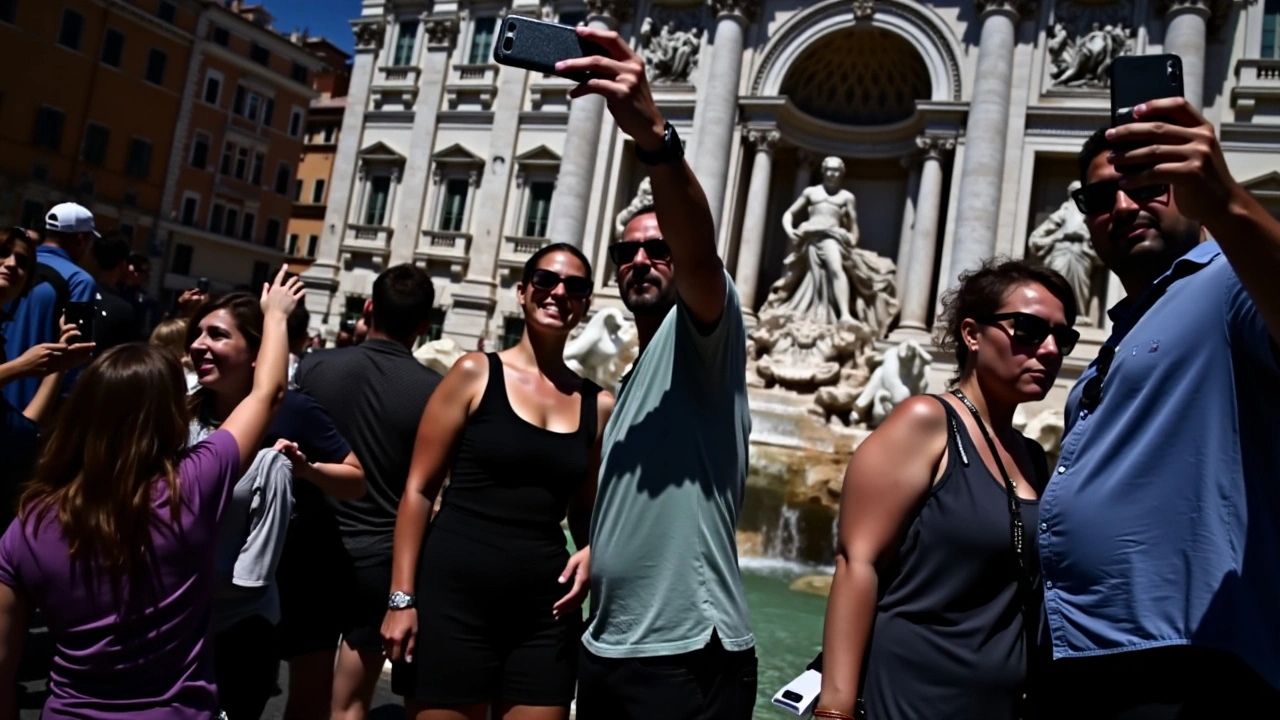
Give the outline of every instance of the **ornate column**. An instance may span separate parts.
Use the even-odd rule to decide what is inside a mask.
[[[947,285],[952,285],[961,273],[976,266],[985,258],[993,254],[995,248],[1004,170],[1016,29],[1020,16],[1031,9],[1030,0],[975,0],[982,22],[974,85],[965,130],[965,150],[959,185],[965,192],[965,199],[959,203]]]
[[[597,95],[590,95],[572,100],[566,131],[567,141],[561,163],[555,191],[552,196],[548,219],[547,236],[553,242],[566,242],[581,248],[584,244],[587,214],[592,194],[593,179],[605,106],[604,98]],[[627,0],[587,0],[588,26],[600,30],[615,30],[627,19],[632,3]]]
[[[917,336],[928,333],[928,315],[934,283],[934,269],[938,239],[939,221],[942,209],[943,163],[947,154],[954,150],[955,139],[919,136],[916,144],[923,154],[908,266],[903,273],[903,284],[899,289],[902,298],[899,330]]]
[[[760,266],[764,248],[771,181],[773,153],[780,138],[779,131],[772,129],[746,129],[743,134],[745,140],[755,148],[755,155],[751,173],[734,278],[742,302],[745,316],[754,317],[754,304],[756,299]]]
[[[1185,98],[1195,107],[1201,107],[1203,98],[1205,54],[1209,20],[1212,13],[1211,0],[1160,0],[1156,9],[1165,19],[1164,51],[1179,55],[1182,60]]]
[[[389,223],[394,229],[388,263],[393,264],[412,262],[421,233],[428,178],[437,127],[437,116],[441,102],[449,56],[457,37],[460,22],[455,14],[437,15],[425,14],[420,18],[425,28],[426,46],[421,56],[422,71],[419,76],[417,97],[414,106],[414,118],[411,132],[410,151],[407,155],[400,189],[404,194],[397,215]]]
[[[906,270],[910,263],[911,241],[915,221],[917,196],[919,191],[921,171],[919,153],[912,153],[902,159],[902,163],[909,171],[909,176],[903,214],[896,265],[895,285],[900,291],[904,286]]]
[[[717,229],[723,212],[733,134],[736,128],[739,86],[746,27],[753,21],[760,0],[710,0],[716,19],[714,42],[706,90],[700,95],[698,112],[705,114],[699,121],[700,136],[697,141],[692,166],[705,192]]]

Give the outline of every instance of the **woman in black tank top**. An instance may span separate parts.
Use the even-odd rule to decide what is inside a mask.
[[[962,277],[958,289],[945,298],[939,345],[956,352],[958,372],[952,391],[942,396],[917,396],[904,401],[855,453],[846,472],[839,519],[836,567],[825,623],[822,688],[815,717],[880,720],[1014,720],[1025,717],[1024,701],[1040,608],[1036,527],[1038,499],[1049,474],[1043,450],[1011,427],[1018,404],[1043,400],[1077,339],[1075,300],[1068,282],[1055,272],[1030,261],[993,261]]]
[[[588,590],[588,527],[595,494],[602,431],[614,404],[612,396],[568,370],[563,358],[566,340],[588,311],[592,289],[590,264],[577,248],[559,243],[542,248],[527,262],[517,292],[527,324],[519,345],[496,354],[471,353],[459,360],[434,392],[423,415],[395,528],[391,606],[382,629],[394,666],[392,690],[406,697],[406,713],[416,720],[478,720],[507,713],[510,707],[529,720],[565,720],[574,693],[584,598]],[[451,478],[439,511],[427,530],[432,506],[446,475]],[[578,552],[570,558],[561,524],[566,514]]]

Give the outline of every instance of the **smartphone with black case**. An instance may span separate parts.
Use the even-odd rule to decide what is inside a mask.
[[[78,342],[88,342],[94,339],[95,319],[97,312],[96,305],[91,302],[68,302],[65,307],[65,322],[76,326],[79,334]]]
[[[1181,57],[1173,54],[1128,56],[1117,57],[1110,66],[1111,104],[1113,126],[1134,122],[1133,108],[1142,103],[1159,99],[1184,96],[1183,71]],[[1153,119],[1144,117],[1144,121]]]
[[[607,51],[596,43],[578,36],[574,27],[514,15],[505,18],[497,35],[493,51],[493,59],[497,63],[558,76],[578,82],[585,82],[593,77],[591,73],[578,72],[560,73],[555,71],[555,65],[561,61],[597,55],[608,57]]]
[[[196,288],[198,292],[205,294],[209,294],[210,284],[210,280],[206,277],[202,277],[198,279]]]

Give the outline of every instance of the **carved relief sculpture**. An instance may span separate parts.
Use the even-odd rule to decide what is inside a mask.
[[[640,33],[640,53],[645,62],[649,77],[656,83],[687,83],[697,64],[703,30],[701,8],[686,10],[673,10],[655,7],[649,16],[643,21]]]
[[[1049,61],[1049,74],[1052,84],[1059,87],[1084,88],[1105,88],[1109,86],[1109,67],[1116,57],[1134,53],[1133,10],[1130,2],[1102,5],[1067,2],[1054,8],[1055,17],[1049,31],[1046,45]]]
[[[1073,200],[1069,198],[1030,234],[1027,245],[1028,254],[1043,261],[1046,265],[1063,275],[1071,285],[1077,301],[1078,315],[1082,324],[1087,324],[1092,317],[1091,308],[1093,294],[1092,281],[1102,264],[1092,246],[1086,217],[1078,208]],[[1079,181],[1073,181],[1068,187],[1068,196],[1081,185]]]

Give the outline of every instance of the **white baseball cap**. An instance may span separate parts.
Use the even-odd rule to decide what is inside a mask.
[[[46,217],[46,230],[70,234],[86,232],[91,234],[95,237],[102,237],[96,230],[92,213],[84,207],[76,203],[63,203],[55,206],[49,211]]]

